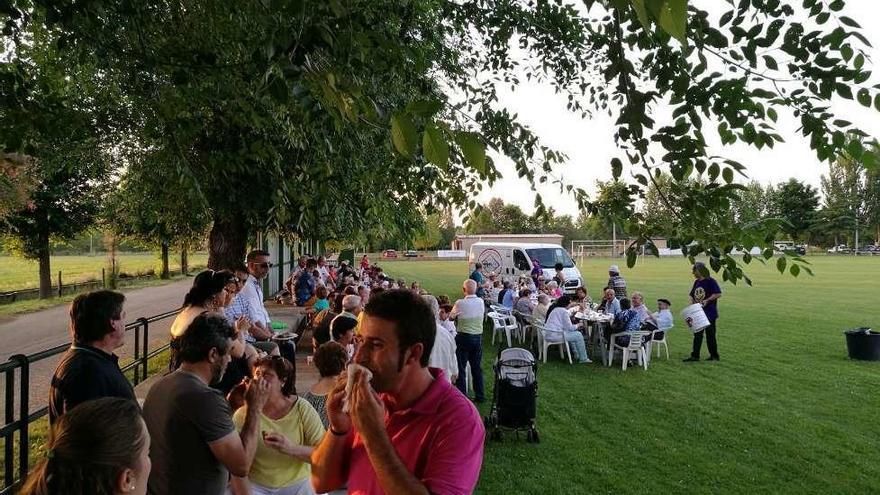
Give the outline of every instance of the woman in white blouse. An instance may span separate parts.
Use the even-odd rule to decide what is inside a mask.
[[[583,335],[578,330],[578,326],[572,323],[571,316],[567,308],[571,302],[570,297],[562,294],[548,310],[546,322],[544,326],[546,332],[545,337],[547,340],[553,342],[566,341],[571,349],[574,356],[580,363],[589,363],[593,362],[588,357]]]

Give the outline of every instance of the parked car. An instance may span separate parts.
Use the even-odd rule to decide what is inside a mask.
[[[807,246],[803,244],[799,244],[795,246],[794,250],[796,254],[801,255],[805,255],[807,252]]]
[[[846,254],[850,253],[850,249],[847,245],[843,244],[840,244],[829,249],[826,251],[830,254]]]
[[[404,257],[417,257],[419,256],[417,251],[409,250],[404,253]]]
[[[396,250],[392,249],[387,249],[382,252],[382,258],[397,258],[398,256]]]
[[[877,254],[880,255],[880,247],[873,245],[868,245],[864,246],[859,249],[859,254],[873,255]]]

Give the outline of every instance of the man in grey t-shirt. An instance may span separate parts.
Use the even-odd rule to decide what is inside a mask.
[[[235,332],[223,315],[216,313],[203,313],[194,320],[179,339],[179,354],[182,364],[178,370],[164,377],[151,388],[144,403],[144,419],[151,436],[150,454],[152,469],[148,484],[148,492],[153,495],[192,494],[219,495],[225,492],[230,472],[237,476],[246,476],[253,460],[258,439],[258,416],[268,396],[265,382],[254,380],[249,383],[246,394],[248,412],[241,433],[237,433],[231,418],[230,406],[223,396],[208,385],[220,380],[229,361],[230,346],[241,344],[235,338]]]

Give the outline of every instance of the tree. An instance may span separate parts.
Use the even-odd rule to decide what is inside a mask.
[[[863,227],[867,224],[866,207],[866,192],[863,165],[849,156],[843,156],[829,164],[828,174],[820,177],[820,187],[825,200],[822,227],[828,234],[834,236],[836,245],[840,237],[849,238],[854,242],[854,232],[859,226]]]
[[[11,238],[12,252],[39,262],[40,298],[51,297],[52,275],[50,263],[50,241],[70,239],[93,224],[99,208],[104,182],[111,167],[106,138],[106,115],[96,107],[109,90],[88,84],[68,74],[76,74],[80,66],[59,54],[38,24],[29,43],[16,43],[7,53],[12,59],[0,66],[0,99],[6,105],[0,105],[0,136],[3,152],[16,151],[29,158],[28,177],[35,183],[25,204],[6,212],[0,231]]]
[[[740,2],[717,18],[683,0],[586,0],[584,10],[554,2],[508,2],[382,1],[356,3],[267,0],[263,2],[36,2],[14,0],[3,5],[7,34],[17,42],[34,23],[49,25],[53,43],[98,66],[92,77],[121,87],[127,95],[115,101],[136,110],[133,135],[179,158],[163,161],[205,181],[201,190],[212,209],[211,264],[240,257],[249,230],[275,228],[324,237],[368,225],[392,225],[399,208],[454,205],[472,211],[481,185],[500,176],[486,152],[488,147],[512,159],[518,175],[533,184],[555,179],[552,172],[566,157],[547,147],[498,101],[498,88],[526,79],[547,81],[569,98],[569,109],[585,116],[597,110],[616,116],[615,139],[622,153],[610,163],[615,180],[629,162],[637,191],[629,199],[640,197],[658,169],[669,171],[685,192],[668,205],[678,212],[672,226],[691,257],[706,252],[726,280],[740,280],[743,270],[729,254],[734,248],[767,243],[760,226],[745,228],[723,221],[710,231],[704,227],[716,212],[726,212],[739,185],[732,180],[745,166],[708,152],[704,133],[716,130],[724,145],[740,141],[760,149],[783,140],[774,130],[779,110],[793,113],[820,160],[832,160],[851,146],[858,129],[827,111],[833,95],[880,107],[876,88],[866,86],[865,39],[854,20],[842,14],[843,1],[803,0],[796,9],[786,2]],[[621,224],[642,245],[657,232],[637,214]],[[239,209],[223,208],[221,191],[230,184],[243,188]],[[582,189],[560,184],[583,208],[598,211]],[[861,150],[864,163],[876,163],[874,151]],[[536,195],[536,209],[541,212],[544,202]],[[329,184],[340,186],[318,195]]]
[[[738,191],[732,202],[732,213],[735,219],[738,223],[745,224],[757,222],[764,219],[769,215],[771,202],[775,192],[772,185],[765,186],[754,180],[747,183],[743,189]]]
[[[792,178],[777,187],[772,197],[771,206],[771,214],[784,220],[782,230],[794,240],[802,240],[802,235],[808,232],[815,222],[819,199],[818,194],[815,188],[796,179]]]
[[[865,193],[864,200],[866,205],[865,212],[866,227],[873,227],[874,243],[880,245],[880,169],[875,168],[866,171],[865,180]]]
[[[5,217],[11,213],[20,210],[26,206],[30,190],[34,185],[30,170],[33,165],[30,158],[22,155],[12,154],[0,154],[0,222],[3,222]]]
[[[435,213],[425,216],[424,229],[413,238],[413,246],[419,250],[426,250],[436,248],[441,244],[442,239],[441,218],[440,214]]]
[[[172,246],[180,248],[182,255],[181,269],[186,272],[186,254],[205,234],[210,225],[210,217],[207,209],[195,191],[197,186],[186,177],[176,177],[170,174],[175,170],[149,164],[144,166],[130,167],[104,205],[104,223],[120,238],[136,241],[160,251],[161,263],[161,278],[166,279],[170,277],[169,264],[169,251]],[[144,204],[156,205],[151,209]],[[232,268],[237,265],[230,265],[225,268]]]

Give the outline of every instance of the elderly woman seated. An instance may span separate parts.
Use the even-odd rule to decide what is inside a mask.
[[[579,325],[573,324],[568,308],[571,301],[570,297],[566,295],[562,295],[557,300],[549,309],[547,319],[544,326],[545,330],[545,337],[548,341],[555,342],[563,341],[567,342],[572,351],[572,353],[579,363],[589,363],[593,362],[588,357],[583,335],[578,330]]]
[[[547,282],[545,286],[546,287],[546,291],[551,298],[557,298],[562,297],[563,293],[558,284],[554,279],[553,281]]]
[[[550,305],[550,297],[544,293],[540,293],[537,298],[537,303],[531,312],[533,319],[543,323],[546,319],[548,310]]]
[[[620,306],[621,310],[616,314],[613,322],[608,332],[611,334],[638,332],[641,328],[641,318],[637,310],[632,309],[630,300],[623,297],[620,301]],[[616,338],[617,345],[624,346],[629,344],[629,335],[621,335]]]
[[[513,310],[525,316],[531,315],[535,306],[531,299],[531,289],[525,288],[520,290],[519,295],[513,306]]]

